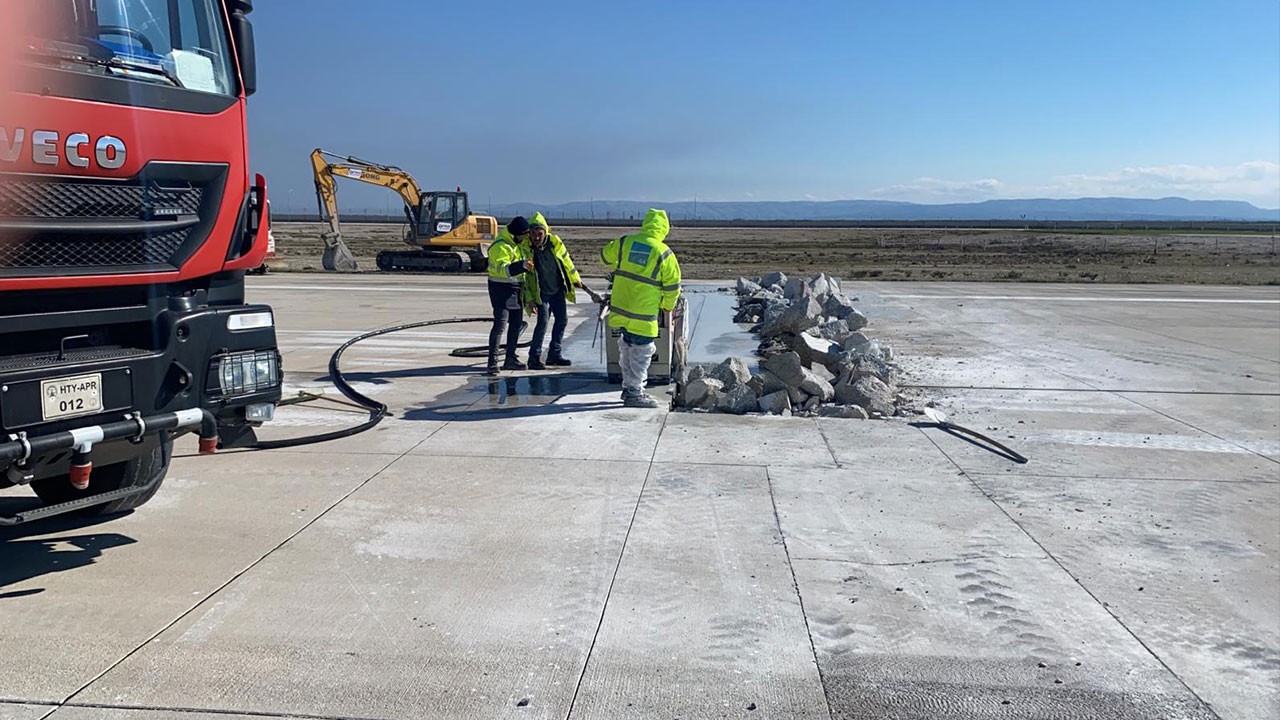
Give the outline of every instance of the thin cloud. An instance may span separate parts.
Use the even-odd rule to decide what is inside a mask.
[[[1264,161],[1251,161],[1232,166],[1202,166],[1182,164],[1161,166],[1131,167],[1099,175],[1082,174],[1066,175],[1053,178],[1048,186],[1052,191],[1077,196],[1110,196],[1155,197],[1175,195],[1196,199],[1211,199],[1252,200],[1273,208],[1280,203],[1280,164]]]
[[[969,181],[953,181],[928,177],[922,177],[909,182],[876,189],[868,193],[873,198],[929,203],[969,202],[1005,196],[1006,185],[997,179],[991,178]]]
[[[1258,160],[1227,166],[1216,166],[1183,164],[1133,167],[1097,174],[1072,174],[1055,176],[1042,183],[1024,185],[1010,184],[994,178],[960,181],[923,177],[909,182],[871,190],[869,197],[927,203],[972,202],[991,199],[1040,197],[1063,198],[1092,197],[1120,197],[1153,198],[1175,196],[1201,200],[1244,200],[1269,209],[1280,206],[1280,164]]]

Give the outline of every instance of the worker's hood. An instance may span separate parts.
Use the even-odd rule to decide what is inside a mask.
[[[658,209],[649,209],[644,218],[642,225],[642,233],[655,239],[661,241],[665,240],[670,230],[670,225],[667,214],[664,210]]]
[[[549,243],[550,233],[550,228],[544,216],[539,212],[535,212],[529,220],[530,227],[540,226],[545,229],[543,244]],[[532,234],[530,232],[529,240],[530,244],[534,245]],[[536,246],[540,248],[542,246]]]
[[[505,241],[513,245],[519,245],[520,241],[511,235],[510,231],[503,226],[499,231],[495,239],[495,243]]]

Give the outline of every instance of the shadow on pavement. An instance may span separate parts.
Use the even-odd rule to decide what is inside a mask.
[[[43,587],[7,592],[3,588],[39,577],[91,565],[108,550],[136,543],[136,539],[116,533],[73,534],[121,516],[80,517],[72,515],[57,517],[13,527],[0,528],[0,601],[42,593]],[[0,512],[9,514],[40,505],[39,501],[25,498],[0,497]],[[37,535],[42,537],[35,539],[28,539]]]
[[[406,420],[477,421],[502,418],[547,416],[589,411],[619,409],[622,401],[601,400],[597,399],[591,402],[562,402],[573,396],[599,395],[617,390],[616,386],[610,386],[596,373],[569,373],[537,374],[475,379],[464,387],[445,393],[430,405],[405,411],[400,417]]]

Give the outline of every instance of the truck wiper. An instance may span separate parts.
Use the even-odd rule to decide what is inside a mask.
[[[101,63],[106,67],[147,73],[163,79],[175,87],[184,87],[178,78],[161,65],[153,65],[134,62],[123,59],[118,55]]]
[[[135,62],[129,60],[100,45],[88,46],[52,41],[48,41],[43,45],[29,44],[27,49],[29,54],[45,58],[78,63],[100,67],[145,73],[164,80],[176,87],[184,87],[177,77],[162,66]]]

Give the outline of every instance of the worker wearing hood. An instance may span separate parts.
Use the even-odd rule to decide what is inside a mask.
[[[561,238],[551,233],[545,217],[536,211],[530,220],[529,251],[535,266],[535,272],[531,273],[532,294],[537,304],[537,318],[529,352],[528,368],[538,370],[551,366],[567,367],[573,364],[562,354],[562,342],[567,323],[567,304],[576,301],[575,289],[583,287],[577,270]],[[554,317],[545,364],[542,359],[542,347],[546,334],[549,316]]]
[[[640,232],[610,242],[601,250],[601,260],[613,273],[613,287],[610,304],[609,326],[622,331],[619,341],[619,359],[623,377],[623,403],[630,407],[658,407],[658,402],[644,392],[650,363],[658,334],[660,313],[673,311],[681,293],[681,272],[676,257],[664,242],[671,228],[665,211],[651,208],[645,215]]]

